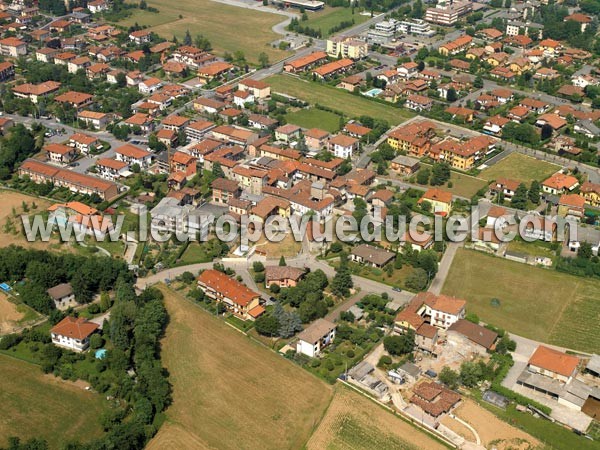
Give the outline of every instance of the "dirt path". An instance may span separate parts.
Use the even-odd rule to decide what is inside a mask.
[[[0,293],[0,334],[7,334],[13,332],[13,329],[18,326],[17,322],[23,318],[24,314],[18,311],[17,307],[14,303],[10,302],[5,294]]]

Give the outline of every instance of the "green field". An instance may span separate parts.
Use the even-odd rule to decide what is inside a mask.
[[[5,355],[0,355],[0,372],[3,378],[0,393],[0,402],[2,406],[2,417],[0,421],[0,446],[6,446],[10,436],[19,436],[24,440],[32,438],[41,438],[47,440],[50,448],[59,448],[70,440],[88,441],[102,435],[99,417],[105,409],[103,396],[85,391],[81,386],[77,386],[71,382],[65,382],[50,375],[44,375],[39,366],[30,364]]]
[[[354,24],[359,24],[364,22],[371,17],[367,15],[361,15],[357,8],[352,15],[352,8],[338,7],[334,8],[330,7],[326,7],[320,11],[314,12],[307,12],[308,17],[308,21],[301,24],[304,26],[308,26],[314,29],[321,29],[322,37],[326,37],[330,35],[330,30],[342,22],[350,21],[354,20]]]
[[[175,36],[181,41],[188,29],[193,39],[198,33],[209,39],[214,50],[220,54],[227,52],[232,54],[238,50],[242,50],[250,62],[257,62],[259,53],[264,52],[269,56],[271,61],[278,61],[291,53],[272,48],[270,44],[281,36],[270,30],[273,26],[285,20],[285,16],[251,9],[244,9],[210,0],[181,0],[172,5],[159,0],[147,0],[148,6],[157,8],[160,13],[154,13],[142,10],[135,9],[132,15],[119,22],[119,25],[127,27],[137,24],[151,27],[152,30],[168,40]]]
[[[489,181],[495,180],[499,178],[507,178],[521,181],[527,184],[534,180],[542,181],[554,173],[560,170],[560,166],[547,162],[538,160],[534,158],[518,153],[513,153],[492,166],[483,170],[479,176]]]
[[[285,117],[287,122],[293,124],[309,129],[312,128],[319,128],[328,131],[332,133],[337,132],[340,128],[340,116],[334,113],[314,108],[304,109],[288,113]]]
[[[396,125],[405,121],[414,116],[411,112],[388,105],[376,102],[363,97],[356,96],[336,88],[318,83],[305,81],[298,78],[285,75],[274,75],[265,80],[271,85],[273,91],[287,94],[308,102],[312,104],[319,104],[343,113],[351,118],[366,115],[376,118],[387,120],[390,125]]]
[[[577,277],[547,269],[530,266],[470,250],[459,249],[455,257],[443,289],[443,293],[466,299],[468,312],[476,313],[481,320],[528,338],[578,350],[596,353],[600,352],[600,333],[598,333],[598,318],[600,314],[600,281]],[[494,297],[500,301],[500,306],[494,306],[491,301]]]
[[[487,186],[488,182],[481,178],[475,177],[455,171],[451,171],[450,182],[452,183],[452,187],[448,187],[447,184],[440,187],[443,189],[450,192],[454,195],[469,198],[473,197],[480,189]],[[431,168],[431,166],[427,164],[422,164],[423,169],[426,167]]]

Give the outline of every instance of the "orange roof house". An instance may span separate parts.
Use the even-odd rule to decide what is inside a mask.
[[[579,358],[550,348],[542,345],[539,345],[529,360],[528,365],[568,378],[572,377],[576,372],[579,362]]]

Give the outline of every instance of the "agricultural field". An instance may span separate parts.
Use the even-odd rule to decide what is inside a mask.
[[[311,108],[309,109],[302,109],[288,113],[285,117],[287,123],[295,124],[303,128],[319,128],[334,133],[340,129],[340,116],[334,113],[315,108]]]
[[[397,125],[414,116],[411,112],[385,104],[379,103],[361,96],[357,96],[333,87],[314,82],[309,82],[298,78],[285,75],[274,75],[264,80],[272,86],[272,91],[283,93],[293,96],[312,104],[319,104],[340,112],[351,118],[367,115],[375,118],[387,120],[390,125]]]
[[[232,54],[237,50],[241,50],[249,61],[256,63],[261,52],[265,52],[272,62],[289,56],[289,52],[273,48],[270,44],[281,36],[270,30],[273,26],[285,20],[286,16],[250,9],[227,5],[220,2],[209,0],[182,0],[172,4],[157,0],[147,0],[148,7],[158,8],[159,14],[137,9],[133,10],[133,14],[117,23],[126,27],[136,24],[148,27],[159,35],[170,40],[174,35],[181,41],[189,29],[193,39],[196,34],[201,34],[210,41],[217,54],[228,52]]]
[[[522,450],[526,450],[538,448],[540,442],[530,435],[523,431],[508,424],[500,419],[490,412],[478,405],[475,401],[465,398],[454,412],[455,415],[470,424],[477,432],[484,446],[488,448],[494,447],[499,449],[518,448]]]
[[[430,450],[445,449],[446,447],[436,440],[422,432],[369,399],[345,386],[336,386],[334,398],[321,422],[305,447],[309,450],[377,450],[381,449],[392,450],[410,450],[425,449]]]
[[[294,449],[303,447],[321,418],[332,397],[331,387],[280,356],[249,339],[222,321],[215,318],[178,294],[161,286],[170,318],[162,348],[163,363],[169,372],[173,390],[173,402],[166,412],[166,422],[148,448],[153,449],[174,448],[269,449]]]
[[[489,184],[485,179],[472,176],[451,170],[450,181],[452,183],[452,187],[448,187],[448,185],[441,186],[441,188],[452,193],[454,195],[467,198],[471,198],[481,189],[487,186]],[[431,166],[427,164],[422,164],[422,170],[425,168],[431,168]]]
[[[105,402],[102,396],[84,390],[82,386],[68,381],[63,381],[51,375],[44,375],[38,366],[4,355],[0,355],[0,372],[3,376],[2,387],[0,391],[0,402],[2,406],[2,418],[0,422],[0,446],[8,446],[8,437],[18,436],[23,439],[38,438],[47,439],[50,448],[60,448],[70,440],[91,440],[102,435],[99,417],[105,409]]]
[[[49,249],[53,244],[39,241],[31,243],[27,241],[24,235],[20,233],[21,225],[20,214],[33,214],[37,212],[41,213],[47,209],[50,205],[49,201],[38,198],[17,192],[5,190],[0,190],[0,248],[13,244],[30,246],[39,249]],[[23,210],[26,204],[28,211]]]
[[[552,270],[530,266],[470,250],[458,249],[442,292],[466,299],[468,312],[476,313],[483,321],[505,329],[510,332],[532,339],[577,350],[595,353],[600,352],[600,335],[597,331],[600,306],[597,300],[600,295],[600,281],[577,277]]]
[[[508,156],[492,166],[481,171],[479,177],[489,181],[490,182],[499,178],[507,178],[521,181],[528,185],[534,180],[543,181],[554,173],[558,171],[561,167],[552,163],[538,160],[532,157],[517,153],[512,153]]]
[[[339,7],[327,7],[319,11],[313,12],[307,12],[308,17],[308,21],[302,23],[303,26],[308,26],[312,28],[321,30],[323,39],[333,33],[329,32],[333,27],[337,26],[342,22],[348,22],[353,21],[357,25],[364,22],[370,18],[370,15],[361,15],[357,9],[353,12],[351,8]]]
[[[33,321],[39,317],[39,314],[23,303],[16,303],[9,299],[7,295],[0,292],[0,336],[2,335],[11,333],[18,329],[27,323]]]

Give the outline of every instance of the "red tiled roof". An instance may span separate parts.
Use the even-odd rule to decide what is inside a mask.
[[[198,283],[206,286],[211,289],[240,306],[246,306],[254,299],[260,297],[260,294],[253,291],[244,285],[233,279],[221,272],[213,269],[209,269],[202,272],[198,277]]]
[[[528,363],[530,364],[567,377],[571,376],[576,369],[579,363],[579,359],[575,356],[566,354],[562,352],[540,345],[538,347],[530,358]]]
[[[84,340],[100,327],[96,324],[88,321],[84,318],[78,318],[67,316],[51,329],[51,333],[72,338],[78,340]]]

